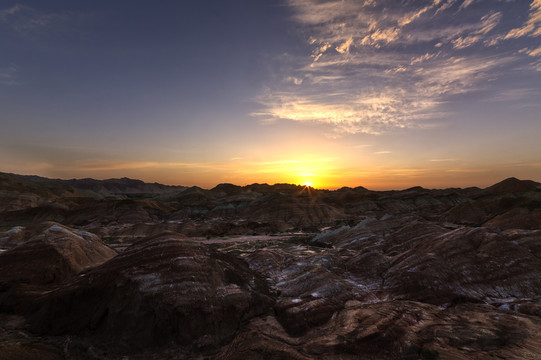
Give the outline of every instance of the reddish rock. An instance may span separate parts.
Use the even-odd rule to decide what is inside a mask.
[[[521,193],[533,191],[536,191],[540,189],[541,184],[530,180],[520,180],[516,178],[512,177],[491,186],[487,188],[482,191],[486,194],[494,194],[498,195],[512,193]]]
[[[365,304],[353,300],[346,303],[344,308],[323,325],[312,329],[300,337],[293,337],[285,332],[273,317],[269,317],[253,319],[216,358],[217,360],[236,359],[258,360],[267,358],[286,359],[325,359],[342,360],[365,359],[369,360],[384,359],[465,359],[479,358],[536,359],[541,350],[541,343],[538,334],[541,329],[541,322],[534,317],[500,310],[486,304],[464,304],[444,309],[432,305],[409,301],[393,301]]]
[[[488,219],[488,214],[482,203],[473,201],[469,201],[457,205],[448,211],[443,214],[440,219],[441,221],[460,224],[475,225],[480,225]]]
[[[502,229],[518,229],[541,230],[541,208],[530,210],[526,208],[515,208],[495,217],[483,224],[486,227]]]
[[[0,305],[26,315],[37,334],[24,335],[63,350],[66,357],[119,359],[126,357],[140,358],[292,359],[407,359],[538,358],[541,351],[540,305],[541,299],[541,190],[538,183],[509,179],[488,188],[430,190],[416,187],[401,191],[375,192],[363,188],[323,191],[285,184],[221,185],[210,191],[194,187],[178,193],[125,180],[107,185],[110,193],[125,189],[128,193],[93,199],[66,190],[54,180],[47,181],[48,191],[39,190],[43,179],[26,179],[17,199],[15,182],[9,184],[7,199],[17,200],[0,210],[2,229],[22,224],[26,225],[0,234],[0,246],[7,250],[0,257],[0,266],[11,266],[0,274]],[[76,224],[109,240],[130,242],[145,237],[116,257],[99,266],[80,272],[85,262],[77,240],[56,240],[57,248],[45,241],[53,233],[85,239],[85,234],[54,223],[39,228],[28,224],[41,219],[58,219],[67,224]],[[195,237],[271,233],[302,230],[311,233],[303,237],[216,241],[210,247],[188,239],[181,234]],[[100,192],[101,182],[92,180],[90,192]],[[25,342],[9,333],[10,343]],[[159,192],[142,194],[150,188]],[[329,230],[313,236],[322,228]]]
[[[3,233],[0,237],[0,249],[9,249],[15,247],[20,244],[27,240],[26,237],[26,232],[24,227],[20,226],[16,226]]]
[[[103,244],[99,238],[93,234],[68,228],[52,223],[45,223],[40,225],[26,229],[20,229],[10,235],[19,238],[20,244],[0,254],[0,309],[4,310],[20,312],[26,311],[37,298],[61,283],[71,279],[84,270],[97,266],[116,256],[116,252]]]
[[[64,360],[65,358],[63,352],[59,349],[48,344],[30,340],[21,341],[0,342],[0,360]]]
[[[58,283],[68,280],[85,269],[99,265],[115,256],[116,252],[105,245],[101,241],[96,235],[83,231],[72,229],[53,223],[46,223],[39,226],[25,230],[25,235],[31,237],[27,240],[19,239],[21,244],[7,251],[0,253],[0,288],[6,289],[10,286],[23,283],[39,285]]]
[[[428,239],[394,258],[390,268],[385,275],[385,287],[388,292],[399,298],[412,299],[439,304],[455,301],[463,298],[480,301],[494,301],[498,299],[516,297],[525,298],[541,296],[541,262],[535,247],[529,248],[527,243],[520,244],[508,236],[482,228],[462,228]]]
[[[333,314],[343,308],[345,302],[353,297],[355,292],[354,286],[339,275],[344,270],[336,262],[336,254],[321,253],[298,246],[291,246],[284,249],[268,249],[258,250],[248,256],[247,260],[251,268],[269,278],[277,291],[280,295],[275,306],[275,311],[277,318],[289,334],[299,336],[305,333],[310,329],[321,325],[329,321]]]
[[[100,338],[110,348],[130,352],[171,343],[197,351],[213,349],[230,340],[243,322],[269,311],[273,302],[265,281],[251,271],[245,263],[231,256],[214,251],[210,247],[167,234],[137,242],[118,256],[74,281],[45,296],[39,309],[30,316],[34,331],[51,334],[78,334]]]

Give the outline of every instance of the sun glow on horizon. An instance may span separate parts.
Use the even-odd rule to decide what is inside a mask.
[[[292,182],[302,185],[306,188],[313,188],[317,186],[321,186],[326,185],[321,182],[321,174],[317,174],[316,175],[314,171],[309,172],[305,171],[303,171],[296,176],[296,181]]]

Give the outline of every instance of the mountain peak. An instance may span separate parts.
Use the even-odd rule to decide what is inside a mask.
[[[524,192],[533,191],[537,190],[540,184],[531,180],[520,180],[514,177],[510,177],[489,187],[484,190],[491,193],[507,193]]]

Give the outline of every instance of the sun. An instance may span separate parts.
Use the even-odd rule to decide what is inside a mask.
[[[295,176],[293,178],[293,183],[298,184],[306,188],[314,188],[320,185],[319,180],[319,175],[314,169],[304,168],[294,169]]]

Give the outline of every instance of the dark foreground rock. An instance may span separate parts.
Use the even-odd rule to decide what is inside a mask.
[[[430,190],[417,187],[401,191],[375,192],[362,188],[321,191],[287,184],[236,186],[226,183],[211,190],[197,189],[149,194],[135,192],[89,200],[77,192],[49,186],[45,190],[32,180],[18,197],[16,183],[9,183],[5,205],[0,211],[0,272],[0,359],[136,359],[313,359],[330,360],[369,359],[541,359],[541,184],[512,178],[488,188]],[[295,231],[278,237],[211,238],[216,236],[276,233]],[[121,254],[112,253],[93,233],[116,244]],[[61,223],[36,224],[42,218],[63,219]]]
[[[33,331],[44,334],[74,334],[97,339],[96,343],[103,349],[125,353],[134,353],[145,349],[167,345],[180,346],[180,351],[193,352],[212,351],[231,340],[242,324],[252,318],[268,312],[273,302],[265,281],[251,271],[243,261],[200,244],[168,234],[137,242],[120,255],[103,265],[90,271],[78,279],[44,296],[37,310],[29,317]]]
[[[83,271],[101,264],[114,257],[117,253],[105,245],[96,235],[83,231],[68,228],[59,224],[47,222],[27,229],[21,228],[16,228],[4,236],[4,244],[12,248],[0,253],[0,309],[9,310],[16,310],[25,306],[31,299],[61,283],[71,279]]]
[[[84,270],[101,264],[115,256],[116,252],[107,246],[94,234],[84,231],[72,229],[62,225],[50,222],[46,222],[28,229],[18,227],[11,230],[11,234],[3,238],[7,239],[3,245],[11,249],[0,253],[0,283],[7,283],[12,281],[36,284],[44,284],[65,281]]]
[[[324,236],[327,246],[313,246],[309,239],[275,240],[204,245],[172,233],[147,238],[136,243],[114,258],[35,298],[25,314],[26,319],[21,329],[28,338],[7,331],[10,345],[0,346],[0,352],[33,350],[62,355],[67,358],[106,359],[406,359],[536,359],[541,352],[540,277],[541,232],[536,230],[496,230],[485,228],[444,226],[424,221],[387,218],[365,222]],[[39,339],[35,346],[26,339]]]
[[[464,359],[505,358],[510,359],[537,358],[541,350],[541,308],[538,304],[541,299],[541,232],[534,230],[512,230],[498,231],[488,228],[444,226],[412,218],[363,221],[356,226],[338,229],[318,236],[320,246],[311,246],[315,241],[293,244],[275,244],[261,248],[241,244],[224,247],[222,251],[235,253],[245,258],[253,270],[266,276],[279,294],[275,307],[275,315],[253,319],[219,355],[219,359]]]
[[[273,317],[258,318],[249,323],[237,336],[216,358],[221,360],[240,359],[260,360],[267,359],[368,359],[372,360],[383,359],[538,359],[541,349],[541,340],[538,335],[541,328],[540,318],[534,318],[502,310],[495,309],[489,305],[479,304],[462,304],[444,310],[432,305],[408,301],[392,301],[373,304],[362,304],[357,301],[348,301],[343,310],[336,313],[331,320],[299,337],[291,337]]]

